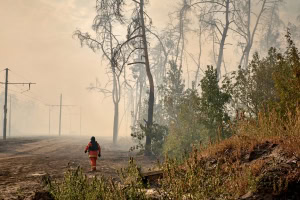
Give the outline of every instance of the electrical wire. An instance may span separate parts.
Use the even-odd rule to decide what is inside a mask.
[[[24,86],[29,84],[24,84],[23,86],[19,85],[12,84],[11,86],[14,86],[12,87],[19,88],[17,89],[21,91],[13,91],[15,92],[23,95],[40,102],[46,105],[50,105],[46,103],[45,102],[45,101],[35,97],[33,97],[29,95],[24,94],[22,93],[28,92],[35,96],[39,96],[37,95],[29,90],[30,89],[24,89]],[[31,82],[28,79],[21,75],[17,73],[13,70],[9,69],[9,70],[13,75],[18,77],[19,78],[23,79],[23,80],[28,82],[29,83]],[[6,69],[2,70],[3,71]],[[10,82],[12,82],[11,80]],[[12,91],[11,89],[10,91]]]
[[[45,102],[37,98],[27,95],[23,93],[9,88],[8,90],[9,92],[13,92],[15,94],[19,96],[19,94],[27,97],[31,99],[36,101],[37,102],[38,102],[43,105],[47,106],[48,104]],[[0,86],[1,88],[5,88],[1,85]]]
[[[12,92],[16,95],[20,97],[22,96],[25,97],[29,98],[39,103],[44,106],[49,106],[50,104],[45,101],[35,97],[28,95],[28,93],[30,93],[35,96],[39,96],[29,90],[24,90],[22,86],[20,85],[16,85],[12,84],[11,86],[12,86],[21,91],[12,90],[14,89],[8,88],[9,93],[10,92]],[[12,74],[20,78],[29,83],[31,83],[28,79],[21,75],[10,69],[9,70],[11,73]],[[74,106],[67,106],[69,110],[69,112],[71,112],[69,108]],[[7,70],[5,69],[4,69],[0,71],[1,72]],[[4,86],[0,85],[1,88],[4,88]],[[28,84],[23,84],[26,85]],[[24,93],[26,92],[27,94]]]
[[[13,74],[26,81],[29,83],[30,81],[28,79],[21,75],[15,72],[10,69],[8,70]]]
[[[23,86],[24,88],[24,86],[17,85],[15,84],[11,84],[10,87],[12,86],[13,87],[18,88],[19,91],[20,89],[20,93],[26,92],[28,90],[24,90]]]

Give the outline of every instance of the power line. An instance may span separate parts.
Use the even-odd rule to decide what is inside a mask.
[[[7,90],[11,92],[12,92],[20,97],[19,94],[21,95],[29,98],[36,101],[37,102],[45,106],[55,107],[59,107],[61,105],[52,105],[48,103],[47,103],[44,101],[35,97],[28,95],[25,94],[19,91],[14,90],[10,89]],[[63,105],[61,106],[68,107],[69,110],[72,107],[77,107],[77,105]],[[0,86],[1,88],[5,88],[1,85]],[[35,94],[29,91],[27,91],[33,94]],[[69,111],[70,113],[70,110]]]
[[[4,83],[0,82],[0,83],[5,84],[5,90],[4,107],[4,116],[3,123],[4,121],[3,126],[3,140],[6,140],[6,136],[7,122],[7,99],[8,89],[8,85],[12,84],[15,85],[23,84],[23,85],[27,84],[29,86],[29,90],[30,90],[30,86],[36,83],[27,82],[29,83],[13,83],[8,81],[8,73],[9,69],[7,67],[5,70],[6,75],[5,76],[5,81]]]
[[[31,91],[24,91],[21,93],[27,92],[25,93],[30,93],[36,97],[36,96],[40,96],[35,93]],[[47,101],[42,100],[45,102]],[[44,103],[47,104],[48,106],[48,103]],[[40,97],[39,99],[41,99]]]
[[[47,103],[37,98],[30,96],[18,91],[10,89],[7,90],[11,92],[12,92],[17,95],[21,94],[22,95],[32,99],[33,100],[34,100],[42,104],[42,105],[46,105],[44,106],[49,105]],[[0,85],[1,88],[5,88],[4,87]]]
[[[19,85],[11,85],[14,87],[17,89],[18,89],[19,93],[24,93],[30,91],[27,89],[25,89]]]
[[[39,98],[24,94],[24,92],[28,92],[36,96],[39,96],[37,95],[31,91],[29,90],[24,90],[24,89],[20,87],[20,85],[24,85],[29,84],[27,83],[7,83],[10,84],[14,87],[19,89],[21,91],[11,90],[13,89],[8,89],[8,91],[14,92],[16,94],[20,94],[38,102],[44,105],[48,105],[48,103],[47,103],[43,100],[42,100]],[[17,74],[17,73],[12,71],[12,70],[9,69],[10,72],[12,72],[16,75],[22,78],[23,79],[28,80],[22,76]],[[0,87],[4,88],[3,87],[3,86],[0,85]],[[0,82],[2,85],[3,83],[4,82]],[[35,84],[33,83],[29,83],[31,85],[31,84]]]
[[[61,125],[62,111],[62,107],[72,107],[76,105],[62,105],[62,94],[60,97],[60,104],[58,105],[50,105],[44,101],[38,98],[34,97],[30,95],[24,94],[24,92],[29,92],[34,95],[35,95],[33,92],[29,91],[31,86],[32,85],[36,83],[29,82],[28,79],[21,75],[17,73],[6,68],[7,69],[3,69],[6,71],[5,82],[0,82],[0,84],[5,84],[5,94],[4,113],[4,118],[3,135],[3,139],[6,140],[6,136],[7,110],[7,97],[8,91],[18,95],[18,97],[20,93],[21,95],[31,99],[42,104],[44,106],[49,106],[49,134],[50,132],[50,121],[51,113],[50,115],[51,109],[51,107],[56,107],[56,106],[60,107],[59,124],[59,135],[61,135]],[[9,70],[13,74],[28,82],[9,82],[8,79],[8,74]],[[13,86],[19,90],[19,89],[22,91],[11,90],[13,89],[8,89],[8,85],[12,85]],[[21,85],[28,85],[28,90],[25,90],[25,91],[20,88]],[[81,131],[81,114],[80,116],[80,133]]]
[[[47,103],[41,100],[31,96],[27,95],[23,93],[19,92],[19,94],[20,94],[27,97],[32,99],[44,105],[47,105]]]
[[[11,70],[9,70],[11,73],[17,76],[26,81],[30,82],[28,79],[21,75]]]
[[[30,98],[36,99],[41,102],[42,102],[46,105],[50,104],[49,103],[45,103],[47,102],[43,99],[42,101],[42,98],[37,98],[37,96],[40,96],[30,90],[25,90],[19,87],[21,86],[17,85],[11,85],[13,86],[19,89],[20,89],[19,93],[25,96],[29,96],[30,95],[26,95],[23,93],[28,93],[26,94],[30,93],[34,96],[32,97],[31,95]]]

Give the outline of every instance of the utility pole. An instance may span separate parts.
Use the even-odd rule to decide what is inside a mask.
[[[49,106],[49,133],[50,135],[51,125],[51,107],[58,107],[60,108],[59,119],[59,136],[61,135],[62,119],[62,107],[72,107],[77,105],[62,105],[62,93],[60,96],[60,104],[58,105],[46,105]]]
[[[61,93],[60,100],[60,109],[59,122],[59,136],[61,136],[61,122],[62,108],[62,95]]]
[[[5,84],[5,97],[4,108],[4,112],[3,129],[3,140],[6,140],[7,123],[7,102],[8,88],[8,84],[21,85],[29,84],[27,85],[29,85],[29,89],[30,91],[30,86],[33,84],[37,84],[35,83],[8,83],[8,73],[9,69],[7,68],[5,69],[6,73],[6,79],[4,83],[2,82],[0,82],[0,84]]]
[[[8,83],[8,68],[5,69],[6,73],[5,88],[5,96],[4,111],[4,119],[3,124],[4,122],[3,127],[3,140],[6,140],[6,133],[7,117],[7,99]]]
[[[9,137],[11,137],[11,118],[12,108],[11,110],[12,105],[11,98],[11,94],[10,97],[10,102],[9,115]]]

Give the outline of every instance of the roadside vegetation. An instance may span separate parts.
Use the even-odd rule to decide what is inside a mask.
[[[154,184],[145,182],[138,166],[131,159],[128,168],[120,171],[120,179],[115,181],[99,177],[89,179],[80,168],[68,171],[62,181],[54,182],[49,176],[45,181],[51,195],[55,199],[239,199],[268,199],[297,199],[300,195],[300,58],[300,54],[288,32],[286,36],[288,45],[284,53],[278,52],[275,48],[271,48],[265,58],[255,55],[247,68],[240,68],[224,77],[220,87],[216,69],[212,65],[208,67],[200,84],[192,89],[185,89],[182,73],[175,63],[170,62],[170,69],[164,82],[159,91],[165,96],[156,102],[155,107],[160,109],[154,111],[154,123],[150,130],[142,122],[132,129],[132,135],[138,144],[132,148],[144,151],[145,135],[151,136],[151,154],[165,159],[158,167],[162,170],[163,177]],[[148,194],[151,187],[152,194]]]

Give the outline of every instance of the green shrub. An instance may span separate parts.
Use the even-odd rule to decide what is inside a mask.
[[[169,156],[178,158],[182,156],[186,152],[191,152],[193,144],[197,146],[201,143],[206,144],[208,140],[208,131],[202,121],[202,116],[200,110],[200,99],[197,92],[193,90],[187,90],[181,98],[181,104],[178,106],[176,114],[176,119],[170,122],[169,127],[169,133],[165,141],[163,149],[164,154],[168,154]]]
[[[146,134],[150,135],[151,141],[151,153],[156,156],[158,157],[162,155],[163,144],[164,144],[166,136],[168,135],[168,129],[166,126],[155,123],[151,126],[151,131],[146,125],[140,124],[139,123],[138,127],[132,127],[132,131],[131,136],[133,139],[137,144],[131,147],[129,151],[139,150],[141,151],[138,153],[143,153],[145,149],[144,143],[145,143]]]

